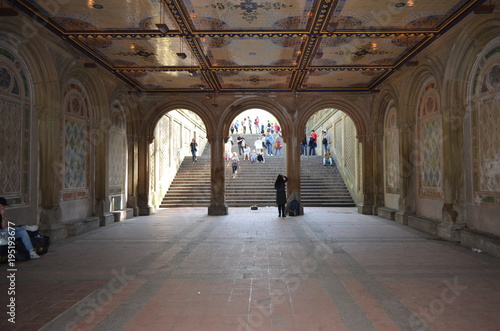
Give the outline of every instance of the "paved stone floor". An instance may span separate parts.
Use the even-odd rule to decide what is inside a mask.
[[[253,211],[248,208],[230,208],[228,216],[207,216],[207,208],[159,210],[155,215],[130,219],[51,245],[49,253],[39,259],[16,264],[15,295],[7,295],[6,265],[2,265],[4,275],[1,280],[1,306],[5,308],[10,298],[15,298],[15,324],[8,322],[9,315],[2,314],[0,330],[204,330],[281,330],[500,330],[500,260],[433,237],[378,217],[357,214],[354,208],[306,208],[304,216],[277,218],[277,208],[268,207]]]

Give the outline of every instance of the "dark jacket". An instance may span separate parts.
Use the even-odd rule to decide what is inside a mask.
[[[276,190],[276,202],[278,205],[282,205],[286,204],[287,201],[286,196],[286,182],[288,181],[288,177],[279,175],[276,180],[274,186]]]

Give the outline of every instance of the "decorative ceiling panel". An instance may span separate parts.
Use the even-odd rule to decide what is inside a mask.
[[[212,1],[197,0],[193,1],[185,1],[181,2],[181,6],[189,18],[190,24],[194,31],[218,31],[223,30],[228,31],[239,30],[271,30],[276,31],[303,30],[305,31],[311,18],[311,14],[316,6],[317,0],[313,1],[309,0],[305,1],[294,0],[290,1],[264,1],[248,0],[226,1]]]
[[[131,79],[136,80],[142,89],[154,91],[175,90],[184,90],[188,89],[197,90],[204,89],[207,85],[202,75],[191,76],[187,71],[159,71],[125,70],[123,73]]]
[[[308,90],[325,89],[352,89],[363,88],[370,85],[374,81],[380,78],[389,71],[381,69],[364,70],[344,69],[346,70],[324,71],[313,70],[305,77],[303,85],[299,88]]]
[[[340,35],[333,37],[326,37],[321,39],[311,65],[314,66],[364,66],[387,65],[393,65],[425,39],[425,35],[403,35],[364,37],[356,36],[345,36]]]
[[[206,40],[202,44],[205,52],[211,64],[215,67],[251,67],[270,66],[275,67],[296,65],[297,59],[300,54],[300,50],[303,43],[301,37],[265,38],[261,37],[253,38],[203,38]]]
[[[380,1],[350,0],[348,1],[339,1],[337,9],[331,17],[331,22],[338,22],[337,31],[346,30],[382,30],[386,31],[393,30],[407,30],[430,29],[436,29],[450,18],[462,7],[469,1],[465,0],[448,0],[430,1],[424,0],[402,1]]]
[[[93,0],[67,1],[43,1],[29,0],[25,2],[31,5],[61,28],[67,31],[99,31],[126,30],[130,31],[135,30],[147,30],[156,29],[155,23],[165,23],[173,27],[175,21],[162,8],[159,1],[143,0]]]
[[[290,71],[226,71],[217,73],[218,78],[221,82],[223,89],[255,89],[259,90],[264,89],[286,90],[291,80],[292,72]]]
[[[194,63],[194,59],[190,49],[182,38],[124,38],[120,37],[112,38],[88,36],[81,36],[77,38],[83,45],[100,57],[113,64],[113,68],[128,67],[161,67],[165,66],[178,67],[192,67]],[[186,54],[186,59],[181,59],[176,53],[182,53]]]
[[[6,0],[29,17],[38,17],[50,30],[81,50],[83,54],[113,73],[139,92],[190,92],[203,90],[219,92],[252,91],[353,91],[368,92],[373,90],[390,75],[415,58],[417,54],[443,34],[452,26],[468,15],[486,0],[393,0],[292,0],[288,1],[250,0],[226,1],[202,0],[82,0],[78,1]]]

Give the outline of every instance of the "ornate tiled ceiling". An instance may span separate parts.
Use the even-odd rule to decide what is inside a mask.
[[[193,0],[100,0],[60,1],[20,0],[13,3],[30,15],[36,14],[53,31],[90,56],[92,60],[114,73],[139,91],[146,92],[239,91],[370,91],[444,32],[484,1],[442,0],[389,1],[385,0],[306,0],[270,1],[248,0],[231,1]],[[169,31],[158,29],[157,24],[165,24]]]

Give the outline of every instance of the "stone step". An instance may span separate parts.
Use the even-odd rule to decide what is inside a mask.
[[[274,182],[278,173],[284,173],[286,168],[286,158],[265,156],[266,163],[252,163],[241,158],[239,171],[236,178],[232,179],[232,172],[230,167],[226,168],[225,178],[226,194],[226,204],[230,207],[242,207],[255,205],[262,206],[275,206],[275,197]],[[313,157],[301,158],[301,187],[302,205],[309,206],[338,207],[355,205],[336,167],[322,166],[322,156]],[[184,159],[161,204],[162,208],[174,207],[209,206],[211,197],[210,150],[210,144],[207,144],[206,148],[194,163],[189,155]],[[245,135],[251,146],[258,136]],[[236,141],[237,135],[233,135],[233,140]],[[232,150],[237,152],[236,144]]]

